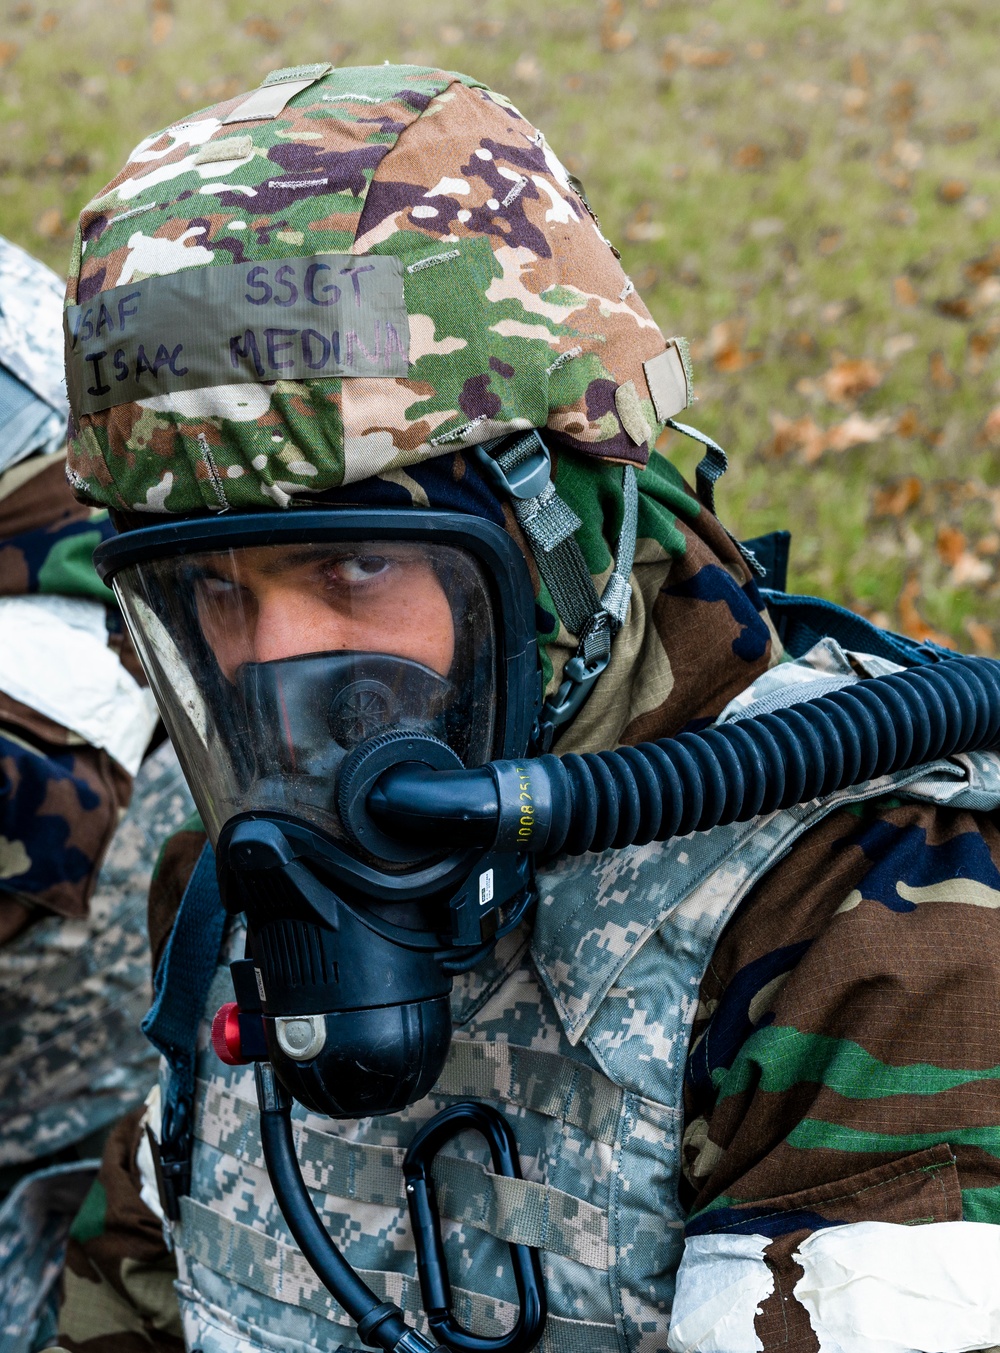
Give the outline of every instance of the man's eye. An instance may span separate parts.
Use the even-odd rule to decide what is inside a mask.
[[[335,580],[351,585],[360,584],[370,581],[390,568],[390,562],[385,556],[351,556],[337,560],[332,570]]]
[[[231,580],[213,576],[203,576],[197,580],[197,587],[203,598],[217,603],[230,600],[241,590],[237,584]]]

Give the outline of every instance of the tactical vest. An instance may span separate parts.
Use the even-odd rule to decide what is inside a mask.
[[[455,1041],[433,1094],[398,1115],[340,1123],[294,1108],[299,1159],[314,1203],[338,1247],[377,1293],[396,1302],[425,1330],[400,1166],[405,1148],[419,1125],[456,1099],[484,1099],[508,1114],[518,1141],[524,1179],[500,1179],[489,1173],[481,1141],[461,1136],[438,1158],[435,1173],[456,1317],[479,1334],[495,1335],[510,1327],[516,1311],[506,1243],[534,1245],[541,1250],[550,1312],[541,1353],[664,1353],[685,1220],[677,1198],[682,1126],[682,1078],[701,980],[719,935],[740,902],[803,833],[836,808],[892,794],[978,812],[1000,807],[1000,756],[975,753],[882,778],[788,810],[680,839],[558,861],[538,876],[540,902],[532,930],[509,936],[489,962],[456,980],[453,998]],[[230,924],[198,1033],[192,1184],[172,1232],[179,1268],[178,1290],[187,1345],[204,1353],[310,1353],[363,1348],[350,1321],[321,1284],[290,1239],[263,1165],[251,1068],[223,1066],[208,1039],[212,1014],[233,995],[227,962],[243,955],[243,926]],[[723,719],[790,704],[858,679],[839,645],[827,639],[804,660],[775,667],[732,703]],[[897,665],[874,657],[862,665],[873,676]]]

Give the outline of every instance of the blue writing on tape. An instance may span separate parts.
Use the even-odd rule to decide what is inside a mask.
[[[67,379],[72,407],[81,415],[169,392],[238,383],[331,377],[407,376],[409,368],[409,330],[400,260],[378,255],[320,254],[185,270],[113,288],[65,311]]]

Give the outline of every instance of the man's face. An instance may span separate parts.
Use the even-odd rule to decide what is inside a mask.
[[[307,654],[340,651],[384,653],[416,661],[445,677],[451,669],[455,648],[454,622],[447,596],[425,553],[419,547],[385,542],[363,544],[259,546],[204,557],[196,563],[193,576],[197,609],[202,631],[228,681],[234,682],[240,666]]]

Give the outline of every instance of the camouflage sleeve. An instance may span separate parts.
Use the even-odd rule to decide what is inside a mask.
[[[161,1224],[140,1197],[141,1181],[136,1163],[143,1109],[139,1107],[120,1121],[109,1138],[100,1171],[71,1228],[63,1276],[59,1318],[59,1344],[69,1353],[184,1353],[179,1309],[173,1287],[177,1267],[164,1241]]]
[[[817,1347],[806,1309],[794,1298],[803,1241],[823,1229],[861,1222],[916,1223],[966,1221],[1000,1224],[1000,831],[994,817],[891,800],[841,810],[816,828],[754,889],[724,933],[704,981],[686,1077],[685,1200],[690,1210],[685,1236],[761,1242],[774,1287],[755,1315],[754,1330],[763,1347],[805,1353]]]
[[[0,943],[12,938],[38,908],[68,917],[85,916],[103,853],[131,794],[132,776],[109,752],[68,727],[64,717],[31,690],[17,690],[5,679],[0,691]],[[46,625],[47,605],[89,608],[98,618],[107,615],[107,643],[135,683],[146,684],[108,588],[98,579],[91,558],[94,547],[112,531],[107,518],[77,503],[66,484],[64,456],[57,454],[28,459],[0,476],[0,607],[42,606],[32,625]],[[5,610],[5,624],[14,622]]]

